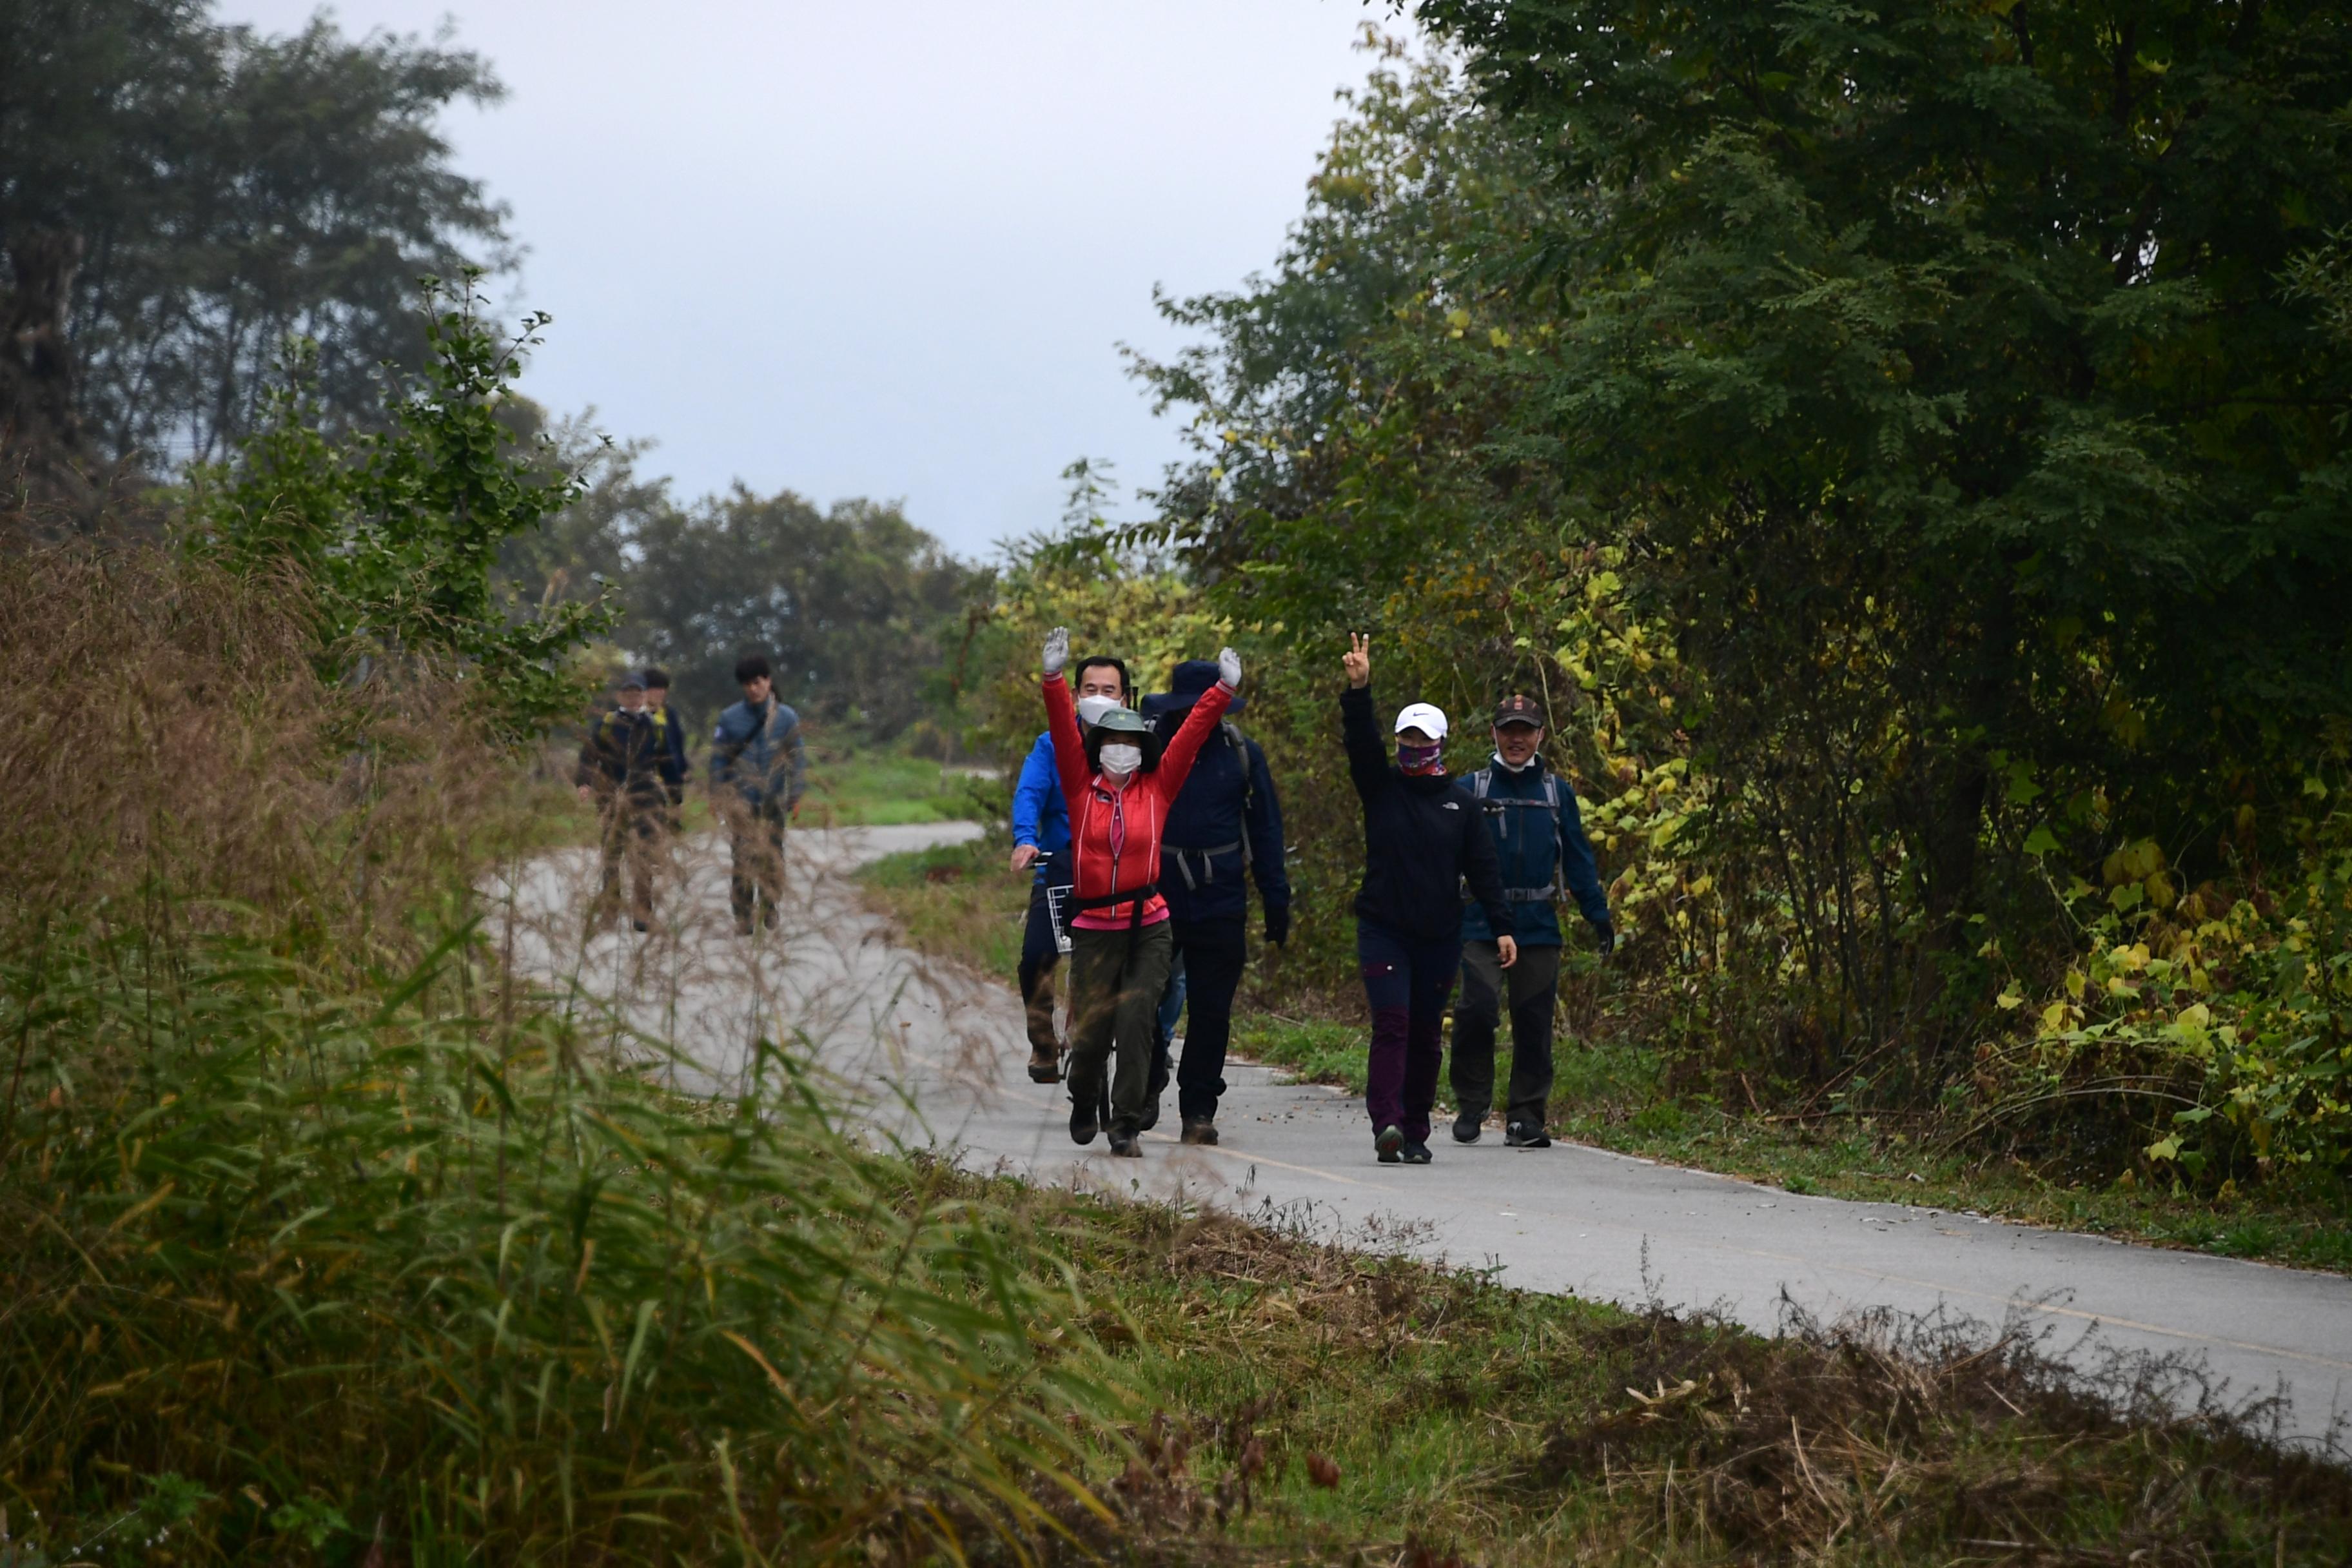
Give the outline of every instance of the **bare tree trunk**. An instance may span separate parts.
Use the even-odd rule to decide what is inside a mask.
[[[83,237],[71,230],[33,230],[12,237],[6,247],[14,272],[14,285],[0,303],[0,445],[20,442],[51,444],[70,449],[80,446],[77,374],[66,325],[74,278],[84,252]]]

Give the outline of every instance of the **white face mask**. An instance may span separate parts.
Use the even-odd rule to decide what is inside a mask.
[[[1105,773],[1117,777],[1123,777],[1136,772],[1141,765],[1142,752],[1139,747],[1127,744],[1105,744],[1099,751],[1100,767]]]
[[[1120,706],[1116,699],[1097,694],[1080,698],[1076,704],[1077,717],[1082,723],[1092,725],[1098,722],[1104,716]]]

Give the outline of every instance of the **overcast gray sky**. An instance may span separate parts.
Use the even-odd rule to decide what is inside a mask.
[[[1063,466],[1081,456],[1113,459],[1123,483],[1150,483],[1179,448],[1172,420],[1154,419],[1114,345],[1164,351],[1176,342],[1150,305],[1155,282],[1181,295],[1230,287],[1273,260],[1339,110],[1332,95],[1370,68],[1351,44],[1368,18],[1394,28],[1388,6],[1354,0],[346,0],[331,9],[345,30],[431,34],[447,18],[458,41],[488,56],[510,90],[504,105],[452,119],[460,164],[512,206],[512,232],[530,249],[512,300],[556,317],[523,387],[559,414],[594,406],[603,430],[659,443],[648,462],[690,497],[740,479],[757,489],[904,499],[912,519],[968,556],[1059,517]],[[222,0],[221,17],[289,31],[318,8],[303,0]]]

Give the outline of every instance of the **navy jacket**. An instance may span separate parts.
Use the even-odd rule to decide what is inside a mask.
[[[717,724],[709,766],[713,790],[730,786],[754,809],[785,810],[797,802],[803,794],[805,758],[799,718],[794,710],[772,697],[758,710],[740,700],[725,710]]]
[[[614,708],[592,726],[582,746],[574,775],[575,784],[588,785],[607,800],[618,793],[634,807],[655,807],[663,801],[658,736],[650,715]]]
[[[1533,947],[1563,945],[1556,901],[1564,883],[1587,921],[1598,928],[1610,924],[1610,913],[1591,847],[1581,827],[1577,796],[1564,776],[1548,774],[1539,757],[1517,774],[1497,763],[1464,777],[1474,798],[1484,793],[1482,816],[1493,836],[1512,918],[1509,930],[1520,945]],[[1462,935],[1465,942],[1492,941],[1494,933],[1484,909],[1473,902],[1463,912]],[[1559,805],[1556,814],[1546,796],[1546,777],[1550,777]]]
[[[1286,933],[1291,894],[1285,871],[1283,833],[1279,805],[1262,749],[1228,721],[1202,747],[1169,814],[1163,836],[1160,888],[1174,921],[1242,920],[1245,913],[1244,880],[1255,879],[1272,929]],[[1178,707],[1159,715],[1155,722],[1163,738],[1173,735],[1188,710]]]
[[[1352,781],[1364,806],[1367,866],[1354,908],[1356,915],[1409,938],[1424,941],[1459,940],[1460,890],[1464,881],[1497,927],[1509,924],[1494,841],[1475,802],[1456,780],[1444,774],[1408,775],[1395,766],[1374,721],[1370,689],[1344,689],[1340,699],[1343,735]]]

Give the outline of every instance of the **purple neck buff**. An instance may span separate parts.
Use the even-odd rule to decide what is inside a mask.
[[[1399,767],[1405,773],[1414,775],[1438,774],[1444,773],[1442,743],[1416,745],[1401,741],[1396,743],[1396,754]]]

